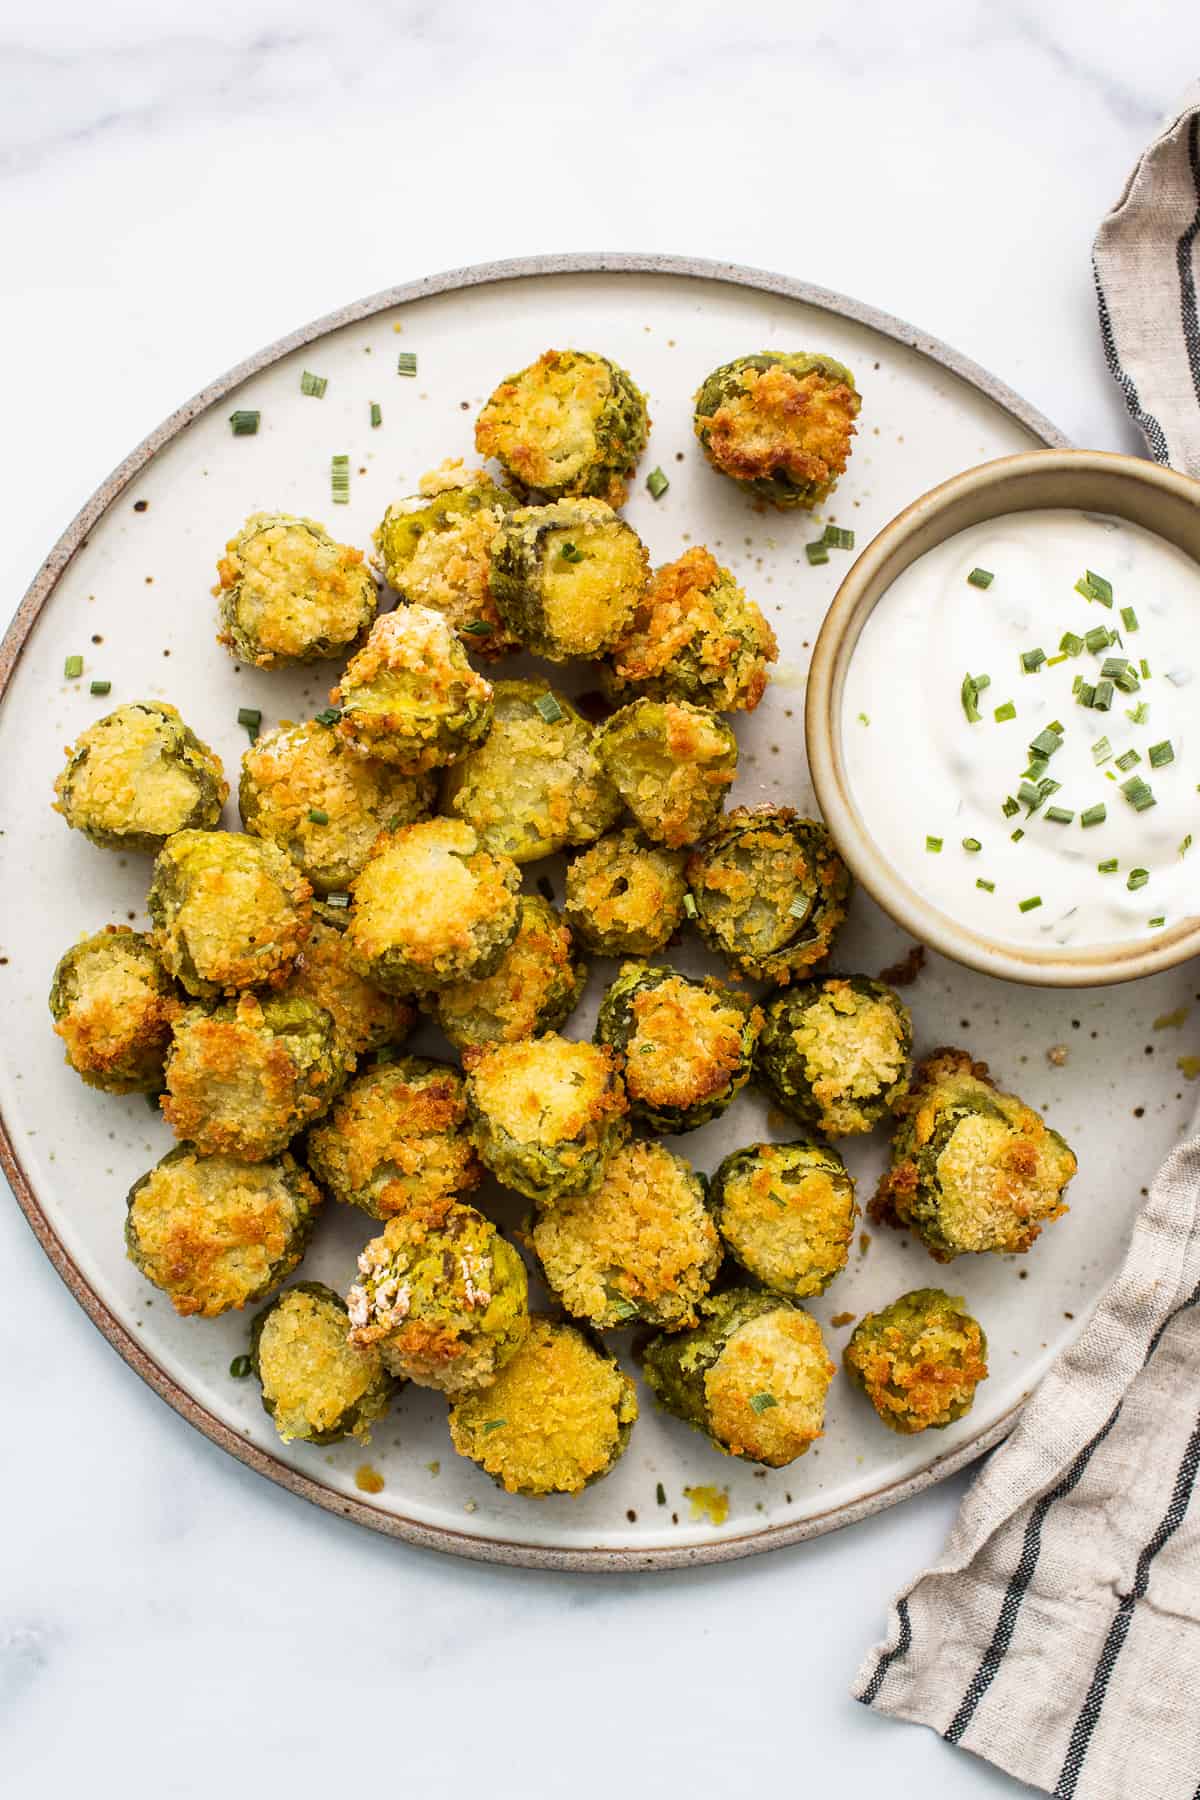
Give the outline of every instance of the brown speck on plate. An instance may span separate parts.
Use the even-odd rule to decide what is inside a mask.
[[[1067,1063],[1069,1056],[1069,1050],[1065,1044],[1059,1043],[1049,1047],[1046,1052],[1047,1061],[1053,1066],[1062,1067]]]
[[[880,980],[894,987],[900,987],[912,985],[921,973],[926,961],[926,950],[922,944],[913,944],[903,958],[881,971]]]
[[[139,499],[133,503],[133,510],[138,513],[143,513],[147,511],[150,503],[144,499]]]
[[[840,1329],[853,1322],[857,1316],[854,1312],[840,1312],[832,1316],[830,1322],[831,1326]]]

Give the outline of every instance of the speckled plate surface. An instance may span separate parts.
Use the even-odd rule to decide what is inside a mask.
[[[844,1274],[813,1307],[836,1357],[850,1330],[832,1317],[863,1312],[934,1278],[965,1296],[989,1333],[992,1373],[967,1419],[913,1441],[893,1438],[840,1376],[831,1390],[825,1438],[790,1469],[765,1473],[716,1454],[699,1435],[655,1412],[647,1394],[629,1451],[612,1476],[577,1499],[511,1499],[451,1450],[440,1398],[410,1387],[368,1446],[280,1446],[252,1381],[230,1379],[229,1362],[245,1348],[248,1317],[182,1321],[123,1257],[125,1192],[172,1141],[140,1096],[118,1099],[87,1090],[64,1064],[45,1006],[54,961],[78,935],[112,921],[143,923],[149,860],[97,851],[50,811],[51,785],[69,740],[114,704],[144,696],[169,698],[235,772],[246,738],[235,722],[239,705],[260,707],[266,724],[319,708],[337,672],[240,673],[215,639],[214,560],[246,514],[264,508],[310,514],[364,549],[386,505],[448,454],[471,458],[473,417],[496,381],[552,344],[596,347],[628,367],[649,394],[654,428],[642,473],[660,463],[672,485],[657,504],[636,480],[628,513],[658,563],[705,541],[759,600],[781,640],[781,663],[761,709],[736,723],[742,758],[733,801],[812,805],[801,730],[808,650],[847,562],[807,565],[811,518],[759,514],[705,466],[690,432],[691,395],[711,366],[766,345],[827,350],[854,369],[865,400],[853,464],[823,516],[856,529],[860,545],[910,500],[954,472],[997,455],[1065,440],[1003,385],[898,321],[782,277],[680,260],[585,255],[455,272],[366,300],[265,350],[181,409],[114,473],[48,558],[0,652],[0,749],[9,803],[0,847],[7,912],[0,979],[8,1050],[0,1076],[0,1156],[33,1229],[80,1303],[121,1354],[183,1416],[249,1465],[326,1508],[400,1537],[464,1555],[551,1567],[644,1568],[749,1554],[850,1522],[941,1478],[1000,1437],[1052,1356],[1068,1341],[1120,1258],[1138,1196],[1191,1110],[1176,1057],[1197,1047],[1186,1028],[1153,1026],[1195,999],[1187,969],[1115,990],[1069,993],[1006,986],[932,957],[907,993],[921,1050],[961,1042],[1050,1117],[1081,1155],[1069,1213],[1023,1259],[963,1258],[941,1276],[920,1245],[889,1232],[859,1239]],[[777,1132],[758,1094],[745,1092],[726,1116],[674,1145],[706,1172],[730,1149]],[[344,1289],[370,1225],[360,1213],[329,1204],[302,1272]],[[837,950],[840,969],[879,973],[910,946],[862,894]],[[865,1202],[883,1158],[882,1138],[843,1146]],[[586,1035],[613,964],[598,963],[570,1033]],[[351,503],[330,506],[330,456],[351,455]],[[236,406],[262,410],[258,436],[233,438],[226,420]],[[717,966],[690,940],[674,955],[690,971]],[[303,367],[328,378],[323,400],[300,394]],[[397,350],[418,353],[417,379],[397,376]],[[63,682],[64,657],[84,655],[83,680]],[[416,1045],[445,1054],[436,1032],[425,1027]],[[567,671],[571,692],[593,685],[585,669]],[[505,1198],[485,1192],[483,1204],[510,1220]],[[89,695],[92,677],[112,680],[110,698]],[[370,429],[369,402],[382,404],[383,426]]]

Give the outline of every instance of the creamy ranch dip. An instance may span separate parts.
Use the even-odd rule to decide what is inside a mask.
[[[968,529],[926,553],[902,573],[878,603],[853,653],[844,690],[842,736],[851,793],[880,850],[912,887],[951,916],[991,937],[1027,945],[1086,946],[1144,937],[1200,909],[1200,566],[1171,544],[1126,521],[1062,510],[1018,513]]]

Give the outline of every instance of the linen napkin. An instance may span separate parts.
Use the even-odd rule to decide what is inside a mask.
[[[1124,1265],[1074,1345],[1058,1359],[1026,1406],[1009,1440],[988,1459],[968,1492],[942,1556],[894,1601],[886,1640],[868,1655],[851,1692],[878,1712],[923,1724],[1062,1800],[1200,1800],[1200,1507],[1192,1505],[1200,1457],[1200,1135],[1169,1157],[1140,1212]],[[1096,239],[1094,263],[1101,333],[1109,366],[1155,460],[1200,476],[1200,245],[1200,87],[1198,83],[1140,161]]]

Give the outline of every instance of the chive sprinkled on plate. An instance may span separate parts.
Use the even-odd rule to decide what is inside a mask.
[[[233,436],[254,435],[258,432],[261,416],[260,411],[251,409],[237,409],[229,417],[229,422]]]
[[[252,743],[258,738],[262,717],[261,710],[247,707],[243,707],[238,710],[237,721],[247,732]]]
[[[994,718],[996,722],[1004,722],[1014,719],[1016,715],[1015,705],[1010,699],[994,710]]]
[[[538,696],[534,703],[536,709],[544,721],[548,724],[553,724],[561,721],[565,716],[562,708],[553,693],[547,692]]]
[[[64,668],[64,679],[73,680],[78,678],[83,674],[84,662],[82,655],[72,654],[65,657]]]
[[[90,694],[97,696],[105,696],[110,693],[112,684],[110,680],[104,679],[95,679],[90,684]]]
[[[979,567],[974,567],[967,576],[967,583],[979,589],[986,589],[990,587],[995,578],[994,572],[989,571]]]
[[[855,548],[855,532],[851,529],[840,527],[828,523],[824,528],[824,541],[829,547],[848,550]]]
[[[373,401],[370,404],[369,416],[371,428],[376,428],[382,425],[382,409],[380,403]]]
[[[653,499],[658,500],[669,488],[669,479],[660,467],[656,466],[648,475],[646,479],[646,486]]]
[[[252,1368],[252,1362],[250,1356],[243,1353],[233,1358],[229,1366],[229,1375],[234,1379],[243,1379],[250,1375]]]
[[[1043,903],[1041,896],[1035,895],[1022,900],[1018,904],[1020,912],[1025,913],[1041,907]]]
[[[410,352],[399,352],[397,359],[397,373],[402,376],[409,377],[416,377],[418,367],[417,354]]]
[[[656,1484],[656,1501],[658,1505],[665,1506],[667,1502],[666,1489],[661,1481]]]
[[[332,502],[336,504],[348,504],[350,496],[350,460],[348,454],[334,454],[331,459],[331,492]]]
[[[1149,747],[1148,758],[1151,766],[1156,769],[1165,766],[1174,760],[1174,751],[1170,740],[1164,740]]]
[[[822,538],[805,544],[805,554],[810,565],[821,565],[829,562],[829,548]]]
[[[981,841],[973,837],[964,837],[962,840],[962,848],[969,853],[973,854],[982,851],[982,846]]]
[[[925,845],[927,853],[940,853],[943,848],[943,838],[930,835],[927,835],[925,839]]]
[[[983,878],[977,878],[975,885],[977,889],[992,893],[995,891],[995,882]]]
[[[327,387],[327,378],[305,370],[302,372],[300,386],[302,394],[307,396],[323,398]]]
[[[1015,843],[1020,842],[1026,834],[1023,828],[1017,827],[1010,835],[1010,840]]]
[[[1080,814],[1080,823],[1082,828],[1091,828],[1104,822],[1107,816],[1105,803],[1101,802],[1088,807]]]
[[[1127,888],[1132,891],[1136,891],[1147,885],[1150,878],[1148,869],[1138,867],[1131,870],[1127,878]]]

